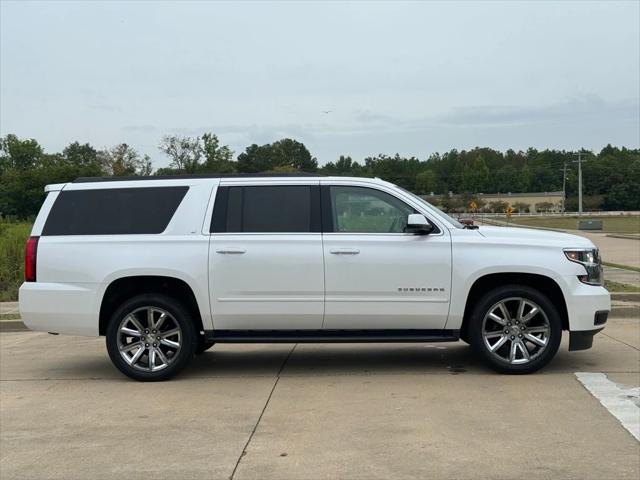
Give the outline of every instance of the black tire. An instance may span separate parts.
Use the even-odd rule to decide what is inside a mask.
[[[200,355],[207,351],[208,350],[213,346],[215,345],[215,342],[207,340],[202,336],[200,336],[195,352],[196,355]]]
[[[178,301],[170,297],[159,294],[142,294],[127,300],[112,314],[106,333],[106,344],[108,353],[114,365],[123,373],[133,379],[140,381],[160,381],[168,379],[175,375],[186,367],[193,357],[197,346],[197,337],[193,319],[186,308]],[[147,307],[159,310],[155,313],[167,312],[173,325],[180,329],[179,347],[165,367],[156,371],[146,371],[131,365],[122,357],[118,346],[119,336],[123,333],[119,332],[121,323],[134,312],[141,312]],[[146,351],[140,356],[143,360],[147,354],[147,363],[153,365],[153,361],[148,360],[151,355]],[[134,344],[138,342],[134,335],[130,341]],[[164,353],[165,358],[169,358],[170,351]]]
[[[500,287],[490,291],[479,299],[475,306],[469,319],[469,339],[473,348],[490,367],[499,373],[514,374],[525,374],[535,372],[550,362],[557,352],[561,341],[562,331],[562,321],[557,309],[547,297],[536,289],[527,286],[509,285]],[[548,324],[548,335],[546,339],[546,346],[542,348],[524,339],[527,344],[541,350],[526,363],[518,364],[510,363],[508,359],[502,359],[498,353],[492,353],[483,336],[483,321],[498,303],[506,300],[507,309],[513,309],[513,305],[517,300],[510,299],[520,298],[533,303],[543,311],[529,322],[542,322],[542,328]],[[523,328],[515,325],[518,315],[509,314],[514,318],[509,322],[509,326],[500,327],[492,333],[502,335],[502,329]],[[503,347],[496,351],[504,352],[505,347],[510,349],[514,336],[504,334],[507,338]],[[525,325],[525,333],[529,326]],[[525,353],[520,351],[523,358]],[[531,353],[527,348],[527,354]],[[519,361],[526,361],[522,358]]]

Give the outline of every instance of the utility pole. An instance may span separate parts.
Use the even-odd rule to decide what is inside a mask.
[[[567,162],[565,158],[563,168],[563,191],[562,208],[562,212],[563,216],[565,215],[566,189],[566,176]]]
[[[573,162],[578,164],[578,204],[579,208],[578,215],[581,216],[583,211],[582,194],[582,162],[587,160],[583,160],[582,157],[583,153],[581,152],[576,153],[578,160]]]

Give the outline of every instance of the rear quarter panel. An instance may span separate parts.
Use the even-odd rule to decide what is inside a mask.
[[[150,275],[174,277],[186,282],[192,289],[199,308],[204,328],[212,328],[208,294],[208,251],[209,235],[203,235],[203,222],[214,184],[212,180],[204,182],[200,180],[192,184],[164,232],[152,235],[76,235],[42,236],[38,243],[37,282],[23,284],[21,291],[21,310],[26,318],[26,324],[34,329],[81,335],[98,335],[99,313],[103,296],[110,283],[120,278],[141,275]],[[33,230],[34,236],[41,233],[44,221],[39,215]],[[70,189],[97,188],[90,184],[70,184]],[[46,201],[49,209],[55,198],[50,193]],[[122,187],[124,182],[113,182],[110,187]],[[143,186],[133,182],[127,182],[126,186]]]

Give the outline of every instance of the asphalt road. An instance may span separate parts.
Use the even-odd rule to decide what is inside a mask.
[[[640,386],[640,319],[612,319],[604,333],[597,336],[592,351],[567,353],[566,341],[553,363],[540,373],[527,376],[502,376],[485,369],[463,343],[429,344],[311,345],[222,345],[199,357],[185,373],[170,382],[147,384],[127,380],[112,367],[105,352],[103,339],[55,336],[42,333],[18,332],[0,334],[0,479],[96,479],[109,478],[252,479],[373,479],[378,478],[491,479],[636,479],[640,477],[640,444],[622,425],[577,379],[574,372],[604,372],[609,379],[627,388]]]

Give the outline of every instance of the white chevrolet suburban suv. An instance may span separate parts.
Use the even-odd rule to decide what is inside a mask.
[[[25,250],[25,280],[19,292],[22,321],[31,329],[73,335],[106,336],[106,347],[115,367],[136,380],[164,380],[184,368],[193,356],[218,343],[281,342],[434,342],[464,340],[495,370],[506,373],[531,373],[548,363],[558,350],[563,330],[569,332],[569,351],[591,348],[593,335],[603,328],[610,310],[610,296],[604,287],[599,252],[587,238],[554,232],[516,228],[464,226],[412,193],[377,178],[257,176],[187,177],[81,178],[71,183],[50,185]]]

